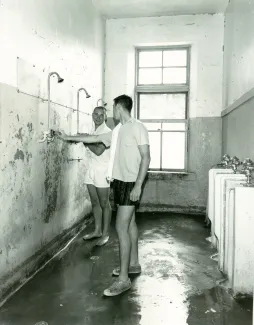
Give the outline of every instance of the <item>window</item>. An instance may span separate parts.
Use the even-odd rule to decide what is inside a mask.
[[[136,48],[136,98],[137,118],[141,120],[146,126],[149,132],[151,156],[150,170],[187,171],[187,165],[188,109],[189,77],[189,47],[184,47],[177,47],[149,48]]]

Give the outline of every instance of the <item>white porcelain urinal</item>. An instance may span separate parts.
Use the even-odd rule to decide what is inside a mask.
[[[228,231],[230,219],[230,216],[228,212],[228,205],[229,193],[231,189],[237,186],[241,186],[241,184],[246,183],[247,179],[245,175],[241,174],[234,174],[230,175],[225,175],[225,177],[221,177],[221,184],[222,188],[221,191],[220,214],[220,223],[218,226],[219,230],[217,235],[219,238],[219,249],[218,247],[219,253],[219,268],[223,273],[227,274],[225,267],[227,257],[226,246],[226,241],[228,237]]]
[[[215,213],[215,205],[214,207],[215,199],[215,181],[216,175],[221,174],[233,174],[233,170],[231,169],[210,169],[209,172],[209,180],[208,199],[208,217],[211,223],[211,242],[213,246],[216,246],[216,238],[214,233],[215,231],[215,225],[214,221],[215,217],[214,211]]]
[[[235,295],[239,293],[244,294],[253,294],[254,272],[254,238],[253,234],[254,226],[254,187],[236,187],[230,190],[228,205],[229,204],[230,221],[228,239],[228,258],[227,262],[228,274],[228,285],[233,291]]]

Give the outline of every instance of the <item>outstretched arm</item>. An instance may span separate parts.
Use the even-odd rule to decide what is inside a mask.
[[[67,135],[59,132],[59,133],[56,134],[58,138],[64,141],[79,142],[90,144],[95,143],[104,143],[106,147],[109,147],[111,143],[111,138],[112,132],[105,133],[100,135],[89,135],[83,134],[72,136]]]
[[[102,142],[97,139],[98,136],[94,135],[76,135],[72,136],[64,134],[57,134],[58,138],[64,141],[76,142],[91,143],[95,143]]]

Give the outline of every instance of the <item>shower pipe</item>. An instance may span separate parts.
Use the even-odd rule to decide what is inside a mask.
[[[77,134],[79,134],[79,112],[80,114],[79,105],[80,102],[79,99],[80,95],[79,97],[81,91],[84,91],[86,95],[86,98],[90,98],[92,96],[90,96],[85,88],[79,88],[77,92]]]
[[[47,142],[51,142],[53,140],[54,132],[53,130],[50,130],[51,111],[50,91],[50,81],[52,76],[57,76],[57,79],[58,83],[61,83],[65,80],[56,72],[50,72],[48,75],[47,90],[48,88],[48,126],[47,131],[44,131],[44,134],[43,139],[42,139],[37,142],[41,143],[46,141],[47,139]]]

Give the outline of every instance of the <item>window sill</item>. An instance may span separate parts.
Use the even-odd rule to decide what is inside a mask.
[[[175,180],[192,181],[196,180],[196,173],[190,172],[176,172],[158,171],[154,171],[150,170],[152,171],[148,171],[148,180]]]

